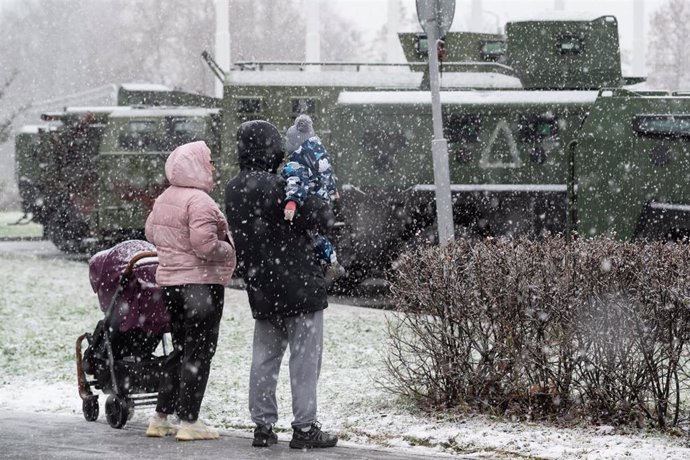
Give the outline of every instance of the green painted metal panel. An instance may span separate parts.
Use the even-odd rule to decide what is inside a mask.
[[[654,95],[642,95],[622,90],[603,90],[603,97],[598,98],[582,128],[575,158],[575,168],[578,181],[577,201],[578,229],[585,236],[607,235],[626,240],[634,237],[645,205],[652,202],[676,205],[690,203],[690,145],[688,136],[660,132],[655,135],[644,135],[634,129],[636,117],[653,115],[679,119],[690,115],[690,97],[661,93]]]

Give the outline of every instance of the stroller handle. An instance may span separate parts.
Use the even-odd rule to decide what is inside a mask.
[[[138,253],[132,257],[122,273],[122,276],[129,277],[132,273],[134,266],[139,260],[150,257],[157,257],[157,252],[153,251],[144,251],[139,253]]]

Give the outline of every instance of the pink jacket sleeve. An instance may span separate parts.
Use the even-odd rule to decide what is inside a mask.
[[[197,257],[208,260],[217,261],[231,261],[234,257],[234,249],[229,242],[218,239],[220,234],[227,228],[227,222],[218,207],[209,196],[198,196],[200,197],[190,200],[188,209],[189,221],[190,241],[192,249]]]
[[[145,225],[145,236],[147,240],[155,245],[155,243],[153,239],[154,235],[152,230],[152,216],[153,212],[150,212],[146,220]]]

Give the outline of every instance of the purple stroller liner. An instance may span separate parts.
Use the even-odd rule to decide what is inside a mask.
[[[134,328],[139,328],[148,333],[157,334],[170,331],[170,320],[163,301],[162,292],[155,280],[155,275],[158,264],[157,258],[145,258],[135,264],[131,280],[123,289],[114,305],[120,331],[125,332]],[[92,289],[97,294],[101,310],[105,313],[110,305],[118,287],[120,276],[132,257],[141,252],[148,251],[155,251],[155,246],[145,241],[137,240],[130,240],[118,244],[109,249],[103,250],[92,256],[89,262],[89,276]]]

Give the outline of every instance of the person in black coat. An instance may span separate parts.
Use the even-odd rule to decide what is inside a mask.
[[[328,204],[312,195],[297,211],[292,221],[286,221],[283,213],[285,182],[276,172],[284,157],[283,140],[277,128],[268,122],[256,120],[243,123],[237,130],[237,150],[240,173],[227,183],[225,191],[226,214],[236,246],[237,269],[244,279],[255,324],[249,392],[249,408],[252,420],[256,423],[253,445],[259,447],[275,444],[278,439],[272,429],[278,418],[276,391],[278,374],[286,348],[290,347],[290,368],[293,415],[293,436],[289,446],[293,448],[330,447],[337,445],[337,437],[321,430],[316,418],[317,406],[316,389],[321,365],[323,346],[323,310],[328,306],[325,280],[323,270],[313,253],[310,231],[326,232],[334,222],[334,216]]]

